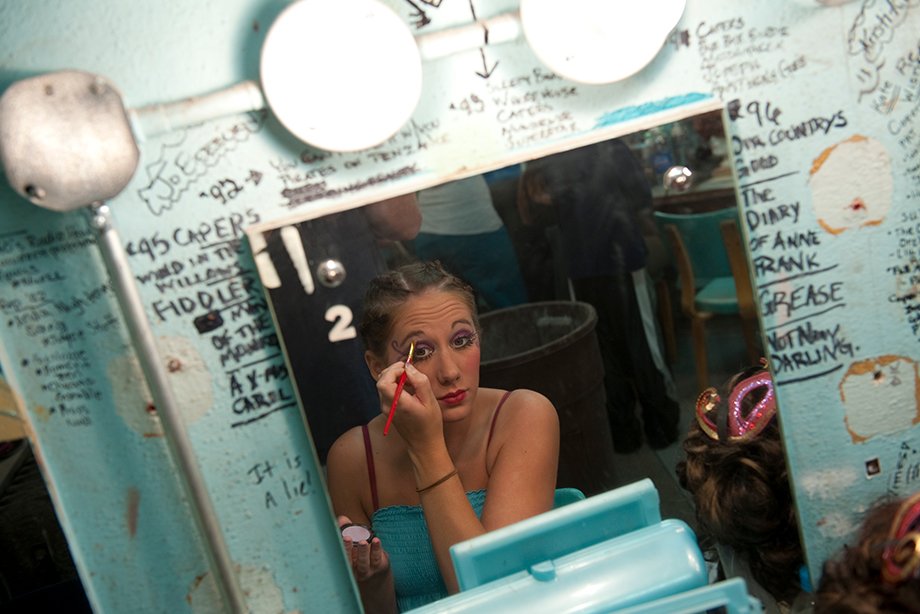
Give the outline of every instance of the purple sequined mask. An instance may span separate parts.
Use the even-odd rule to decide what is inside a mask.
[[[768,425],[775,414],[776,404],[772,379],[768,371],[761,371],[737,383],[732,390],[728,399],[726,436],[733,441],[750,439],[758,434]],[[715,440],[720,440],[719,428],[713,420],[722,411],[727,409],[720,407],[722,400],[715,388],[708,388],[700,394],[696,403],[696,412],[697,420],[702,430]],[[766,388],[765,394],[745,416],[743,409],[743,401],[750,393],[760,388]]]

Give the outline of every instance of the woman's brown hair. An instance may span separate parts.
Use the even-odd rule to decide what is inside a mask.
[[[430,291],[454,292],[470,309],[477,331],[480,329],[477,315],[475,294],[472,287],[463,280],[449,272],[437,261],[431,262],[413,262],[389,271],[373,279],[364,297],[363,313],[359,327],[359,333],[367,350],[378,356],[383,356],[386,351],[386,340],[394,324],[393,317],[398,308],[410,297]]]

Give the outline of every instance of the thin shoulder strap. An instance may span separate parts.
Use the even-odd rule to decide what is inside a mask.
[[[510,395],[512,391],[506,391],[498,403],[494,411],[489,433],[487,441],[487,449],[491,441],[494,431],[498,415],[502,407],[506,400]]]
[[[369,432],[367,425],[362,425],[362,430],[369,478],[372,501],[373,511],[379,510],[379,504],[373,454]]]

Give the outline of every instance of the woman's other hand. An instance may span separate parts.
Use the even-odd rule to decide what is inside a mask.
[[[343,535],[343,544],[350,561],[355,578],[359,584],[368,582],[387,574],[390,568],[388,556],[384,550],[379,538],[373,537],[370,542],[363,540],[356,542],[349,536]],[[338,516],[337,520],[340,530],[347,525],[351,524],[351,520],[346,516]]]
[[[397,612],[394,583],[388,556],[384,550],[379,538],[373,537],[369,544],[366,540],[355,542],[348,536],[343,535],[343,544],[351,566],[353,574],[357,583],[363,606],[365,611],[386,614]],[[336,519],[340,532],[345,525],[351,524],[350,518],[340,514]]]

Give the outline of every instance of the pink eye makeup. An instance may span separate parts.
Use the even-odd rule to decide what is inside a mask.
[[[434,352],[434,348],[429,344],[425,342],[417,342],[415,349],[415,361],[418,362],[423,361],[430,357]]]
[[[454,335],[451,339],[451,347],[458,349],[469,347],[476,345],[478,341],[478,335],[475,331],[465,330],[461,330],[454,334]]]
[[[401,348],[397,341],[395,340],[391,342],[390,347],[396,354],[399,361],[406,361],[411,354],[413,357],[413,361],[417,358],[419,343],[415,341],[413,341],[404,347]]]
[[[466,349],[478,345],[479,339],[478,333],[473,328],[463,328],[453,332],[441,349],[460,350]],[[430,341],[416,340],[412,342],[414,343],[413,363],[420,363],[433,356],[439,350],[437,344]],[[391,349],[396,353],[400,360],[405,360],[407,355],[407,351],[400,347],[397,341],[395,340],[391,342]]]

